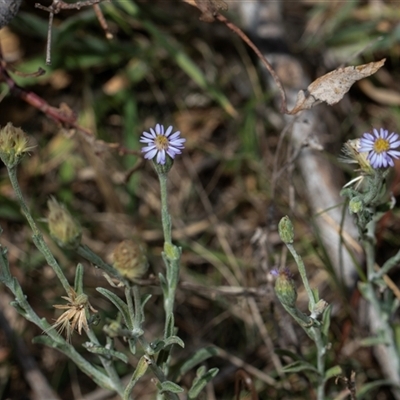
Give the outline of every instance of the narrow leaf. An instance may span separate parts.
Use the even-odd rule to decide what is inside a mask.
[[[171,336],[165,339],[164,338],[165,346],[176,344],[183,348],[185,347],[184,343],[181,338],[180,338],[177,336]]]
[[[325,375],[324,380],[326,381],[331,378],[334,377],[338,376],[343,374],[343,371],[341,367],[337,365],[336,366],[329,368],[325,373]]]
[[[124,354],[118,351],[101,346],[93,344],[92,342],[88,342],[83,344],[83,348],[84,347],[90,352],[96,354],[101,355],[107,358],[107,359],[116,358],[120,360],[125,363],[129,362],[128,361],[128,357]]]
[[[371,398],[371,391],[376,388],[379,388],[383,386],[392,386],[398,388],[398,386],[394,382],[387,379],[383,379],[385,380],[377,380],[370,383],[368,383],[364,385],[360,388],[358,388],[357,393],[357,400],[361,400],[365,397],[367,398]]]
[[[193,384],[188,393],[188,398],[191,399],[196,399],[201,391],[207,384],[209,382],[216,376],[218,372],[218,368],[212,368],[206,373],[198,379],[194,380]]]
[[[318,370],[311,364],[307,362],[303,361],[297,361],[295,362],[290,364],[284,367],[283,366],[283,371],[286,372],[298,372],[305,371],[307,370],[312,371],[318,374]]]
[[[74,289],[77,294],[82,294],[83,292],[83,275],[84,269],[82,264],[80,262],[77,266],[75,273]]]
[[[372,337],[366,338],[360,341],[361,346],[369,347],[379,345],[386,345],[388,344],[385,338],[381,335],[377,337]]]
[[[124,319],[126,325],[129,329],[133,329],[132,323],[127,304],[116,295],[110,291],[104,288],[98,287],[96,290],[111,301],[120,312]]]
[[[167,392],[177,393],[181,393],[185,390],[182,387],[173,382],[169,381],[166,381],[161,383],[161,388],[160,393]]]
[[[323,314],[322,321],[322,332],[325,336],[326,337],[328,336],[331,319],[332,304],[331,306],[330,304],[325,310]]]
[[[300,361],[302,360],[301,357],[297,354],[289,350],[283,349],[276,349],[275,352],[277,355],[290,357],[291,358],[296,361]]]

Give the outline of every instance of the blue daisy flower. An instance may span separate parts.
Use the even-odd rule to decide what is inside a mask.
[[[400,156],[400,151],[395,150],[400,144],[399,135],[393,132],[390,135],[388,131],[380,127],[380,131],[373,129],[373,134],[369,133],[364,133],[360,140],[360,145],[359,152],[368,152],[368,159],[372,167],[376,169],[381,168],[393,167],[394,163],[393,159],[398,159]]]
[[[152,159],[156,158],[156,162],[159,164],[164,165],[166,161],[166,155],[167,155],[174,159],[177,154],[181,154],[181,152],[184,148],[184,143],[186,139],[180,137],[180,131],[172,132],[174,127],[170,126],[164,131],[164,125],[156,124],[155,128],[150,128],[150,132],[143,132],[139,142],[147,144],[142,149],[145,159]]]

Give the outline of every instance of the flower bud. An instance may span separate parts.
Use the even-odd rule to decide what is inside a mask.
[[[139,278],[147,271],[148,267],[148,263],[147,259],[145,255],[143,246],[139,243],[135,241],[131,240],[124,240],[116,247],[113,253],[113,258],[114,262],[113,265],[119,272],[122,276],[132,280]]]
[[[82,233],[80,225],[63,205],[58,203],[56,199],[52,197],[48,202],[49,213],[48,216],[48,223],[50,234],[60,247],[71,248],[76,248],[80,244]]]
[[[10,122],[6,126],[0,129],[0,157],[4,163],[8,168],[13,167],[18,164],[21,160],[25,153],[33,148],[28,146],[28,138],[24,131],[20,128],[14,127]]]
[[[275,284],[275,292],[278,298],[283,305],[294,309],[297,298],[297,292],[293,276],[288,268],[284,268],[279,271],[275,270],[271,273],[277,277]]]
[[[180,248],[170,243],[165,242],[164,245],[164,250],[165,254],[169,259],[174,260],[179,260],[180,256],[181,256],[181,252]]]
[[[292,224],[288,216],[284,216],[280,221],[278,226],[279,234],[281,239],[284,243],[289,244],[293,243],[294,233],[293,225]]]
[[[123,327],[120,321],[116,320],[111,320],[109,324],[103,326],[103,331],[111,338],[115,338],[119,336],[121,336],[121,332],[123,328]]]
[[[354,197],[349,200],[349,209],[350,213],[355,214],[357,214],[363,210],[363,203],[361,199],[357,196]]]

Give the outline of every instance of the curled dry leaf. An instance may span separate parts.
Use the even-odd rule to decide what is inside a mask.
[[[302,110],[309,109],[323,101],[330,105],[332,105],[340,101],[354,83],[359,80],[367,77],[378,71],[384,64],[386,59],[383,59],[377,62],[373,62],[357,66],[351,66],[337,69],[328,73],[317,79],[309,85],[306,91],[301,90],[298,94],[295,106],[288,114],[292,115],[297,113]]]
[[[228,6],[224,1],[220,0],[182,0],[196,7],[200,10],[202,14],[200,20],[207,22],[214,22],[215,16],[218,12],[220,10],[224,11],[228,10]]]

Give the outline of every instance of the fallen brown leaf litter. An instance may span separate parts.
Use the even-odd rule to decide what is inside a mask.
[[[318,104],[325,102],[330,105],[338,103],[349,90],[354,83],[375,73],[384,65],[386,59],[383,59],[377,62],[371,62],[367,64],[336,69],[318,78],[309,85],[306,91],[300,90],[298,94],[295,106],[288,114],[293,115],[304,110],[309,109]]]

